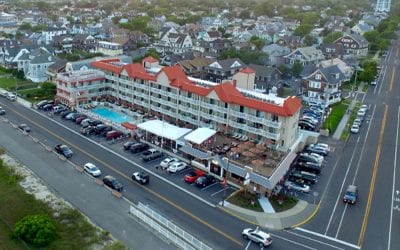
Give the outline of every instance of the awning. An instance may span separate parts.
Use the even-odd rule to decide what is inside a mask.
[[[214,135],[215,135],[216,131],[212,129],[208,128],[197,128],[197,129],[190,133],[185,136],[184,139],[188,141],[192,142],[196,144],[200,144],[202,143]]]
[[[127,129],[132,130],[136,130],[137,126],[134,124],[132,124],[128,122],[124,122],[120,124],[122,125],[121,126],[125,127]]]
[[[184,153],[188,154],[202,160],[207,159],[208,159],[212,156],[207,153],[197,149],[187,146],[183,146],[178,149]]]
[[[137,127],[141,129],[161,137],[163,137],[167,139],[175,141],[185,135],[191,131],[191,129],[183,128],[176,126],[175,126],[164,121],[158,120],[150,120],[143,123],[137,125]]]

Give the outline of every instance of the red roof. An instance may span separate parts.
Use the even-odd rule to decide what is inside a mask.
[[[123,122],[122,124],[121,122],[121,126],[122,126],[130,130],[134,130],[138,127],[134,124],[132,124],[127,122]]]
[[[240,71],[242,73],[249,74],[256,73],[255,70],[252,69],[248,67],[245,68]]]
[[[154,63],[154,62],[158,62],[160,61],[151,56],[149,56],[145,58],[141,61],[145,62]]]
[[[207,96],[210,92],[215,91],[220,100],[227,103],[235,104],[262,111],[275,114],[281,116],[291,116],[297,112],[301,107],[301,100],[296,97],[289,97],[285,99],[283,105],[281,106],[277,104],[265,102],[244,96],[232,83],[226,82],[210,87],[205,87],[197,85],[188,78],[180,66],[177,65],[163,68],[155,75],[146,72],[145,68],[139,63],[125,65],[121,67],[108,63],[116,60],[102,60],[104,61],[93,62],[92,66],[97,68],[114,72],[118,74],[124,69],[127,71],[129,77],[153,81],[157,81],[157,76],[163,72],[166,74],[171,86],[175,87],[188,92],[194,93],[200,96]],[[255,71],[250,68],[246,68],[240,72],[247,73],[251,73]]]

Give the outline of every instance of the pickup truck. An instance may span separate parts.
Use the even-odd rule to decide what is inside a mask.
[[[148,161],[153,160],[159,158],[163,156],[163,154],[162,152],[155,149],[148,149],[148,150],[142,153],[141,156],[141,157],[143,161]]]

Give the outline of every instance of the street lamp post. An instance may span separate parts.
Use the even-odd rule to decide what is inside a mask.
[[[226,171],[225,176],[223,180],[224,190],[223,194],[222,207],[224,207],[224,202],[226,198],[226,190],[227,182],[227,178],[226,176],[229,170],[229,159],[230,158],[226,157],[222,160],[224,160],[224,164],[226,164]],[[224,166],[223,169],[224,171]]]

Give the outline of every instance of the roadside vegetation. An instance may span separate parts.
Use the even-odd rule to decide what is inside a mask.
[[[261,206],[258,201],[256,194],[252,192],[244,190],[240,190],[229,197],[227,200],[230,203],[240,207],[258,212],[263,212],[263,210]]]
[[[350,130],[351,126],[356,118],[357,117],[357,113],[362,104],[361,102],[357,102],[354,107],[345,128],[342,133],[341,136],[341,140],[346,141],[347,141],[350,135]]]
[[[325,122],[322,127],[324,129],[328,129],[330,134],[334,133],[337,127],[346,111],[350,103],[350,101],[348,100],[344,100],[339,103],[337,103],[331,106],[332,110],[330,114],[326,119]]]
[[[100,246],[112,242],[110,234],[95,227],[86,220],[79,211],[69,208],[64,208],[56,211],[43,201],[36,200],[34,196],[25,192],[19,183],[22,179],[11,167],[7,166],[0,160],[0,201],[2,205],[0,207],[0,249],[90,249],[95,246]],[[108,244],[105,249],[127,249],[124,245],[118,242],[112,244]],[[0,153],[4,153],[4,149],[0,149]]]

